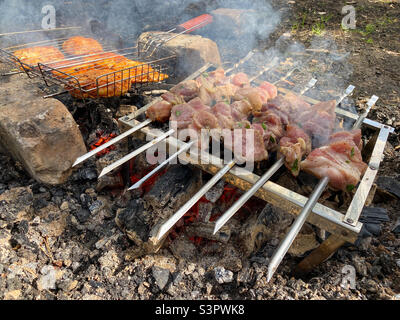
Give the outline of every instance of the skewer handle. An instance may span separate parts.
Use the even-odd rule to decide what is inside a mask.
[[[189,33],[193,31],[197,30],[207,25],[212,23],[214,19],[212,15],[208,14],[203,14],[186,22],[179,25],[176,29],[176,31],[181,32],[185,31]]]

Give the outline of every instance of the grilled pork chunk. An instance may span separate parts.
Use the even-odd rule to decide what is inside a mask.
[[[224,140],[224,144],[227,149],[232,150],[233,153],[238,160],[244,162],[244,161],[255,162],[263,161],[268,159],[268,153],[265,147],[263,135],[260,132],[260,131],[254,128],[250,125],[244,125],[248,128],[237,128],[232,131],[232,138],[229,142],[228,138]]]
[[[198,83],[194,80],[189,80],[179,84],[170,90],[170,92],[176,95],[180,96],[187,102],[197,97],[199,93],[199,88]]]
[[[147,117],[153,121],[158,122],[164,122],[168,121],[171,115],[171,110],[173,106],[172,104],[168,102],[163,100],[154,104],[147,110],[146,115]]]
[[[349,132],[339,132],[331,136],[329,144],[320,148],[313,150],[307,158],[301,164],[301,169],[316,176],[317,178],[329,177],[330,181],[329,186],[337,190],[352,191],[359,182],[368,165],[363,162],[360,149],[361,145],[361,130],[357,129]]]
[[[300,172],[300,166],[302,159],[304,155],[308,155],[311,151],[311,140],[309,136],[299,127],[295,125],[287,125],[285,136],[280,140],[279,147],[279,154],[285,157],[285,164],[292,174],[297,177]]]

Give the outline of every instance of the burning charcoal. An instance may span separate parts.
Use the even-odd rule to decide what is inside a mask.
[[[224,270],[226,269],[222,267],[218,267],[214,269],[215,277],[216,281],[220,284],[229,283],[233,281],[233,279],[234,275],[232,271],[228,270]]]
[[[190,237],[199,237],[217,241],[224,243],[228,242],[231,236],[231,232],[229,227],[227,226],[222,227],[215,235],[213,234],[214,230],[214,223],[213,223],[196,222],[186,227],[186,234]]]
[[[97,173],[95,169],[96,168],[86,168],[86,167],[79,170],[79,175],[80,179],[85,180],[93,180],[97,179]]]
[[[101,201],[99,200],[94,201],[89,207],[89,210],[91,213],[93,215],[97,213],[103,208],[104,208],[105,204]]]
[[[253,281],[255,276],[253,268],[246,266],[248,267],[244,267],[241,271],[240,270],[237,276],[237,282],[240,283],[245,283],[243,284],[249,283]]]
[[[224,192],[225,182],[222,180],[219,182],[205,194],[205,198],[209,201],[213,203],[216,203],[220,197],[221,197]]]
[[[129,202],[128,207],[117,212],[116,223],[138,247],[129,251],[129,257],[132,258],[145,254],[157,252],[164,241],[159,241],[156,237],[159,227],[187,201],[192,197],[199,187],[199,174],[195,174],[196,172],[200,173],[200,171],[195,171],[188,166],[177,165],[171,167],[165,174],[158,179],[150,191],[142,198],[133,200]]]
[[[159,217],[165,218],[174,213],[176,209],[180,208],[184,203],[190,199],[191,195],[197,190],[199,178],[189,166],[179,165],[171,167],[155,184],[149,193],[144,198],[146,202],[148,210]],[[171,207],[173,207],[171,211]]]
[[[268,240],[269,231],[264,223],[263,218],[262,212],[260,215],[253,215],[247,219],[239,235],[239,241],[241,249],[246,257],[250,256],[254,252],[259,250],[263,244]]]
[[[194,243],[189,240],[186,235],[182,234],[177,238],[170,244],[169,248],[175,257],[179,259],[190,261],[196,261],[199,255],[198,256],[198,251]]]
[[[99,192],[106,188],[116,188],[123,187],[124,185],[123,179],[121,175],[108,175],[101,177],[98,181],[98,182],[96,186],[96,191]]]
[[[90,207],[90,204],[91,206],[93,200],[92,199],[90,196],[84,193],[80,195],[80,199],[82,206],[86,208]]]
[[[398,198],[400,198],[400,183],[398,177],[397,179],[395,178],[384,176],[380,176],[382,177],[378,177],[377,182],[378,188],[382,189],[394,195]]]
[[[379,236],[381,232],[381,225],[382,223],[390,221],[390,219],[387,213],[387,210],[383,208],[367,207],[365,207],[362,212],[359,221],[363,223],[363,229],[369,233],[375,236]]]
[[[89,219],[90,215],[90,211],[86,209],[80,209],[75,215],[78,220],[80,223],[84,223]]]
[[[208,222],[210,219],[212,214],[213,208],[213,204],[208,202],[204,203],[205,202],[200,202],[198,205],[198,212],[199,210],[198,217],[198,221],[201,222]]]
[[[148,241],[149,237],[150,226],[149,221],[150,216],[145,212],[144,208],[144,204],[142,199],[134,199],[129,202],[127,208],[120,210],[117,214],[116,219],[116,223],[122,231],[126,232],[129,238],[133,241],[140,247],[143,243]]]
[[[393,229],[392,228],[392,232],[396,234],[400,234],[400,219],[399,217]]]

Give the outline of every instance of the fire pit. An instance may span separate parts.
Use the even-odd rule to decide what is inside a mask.
[[[378,123],[368,119],[363,119],[363,124],[376,131],[369,145],[373,152],[366,156],[370,159],[368,168],[345,214],[339,212],[321,204],[315,205],[308,221],[323,230],[328,231],[331,235],[324,243],[299,265],[299,271],[307,272],[327,258],[342,245],[346,242],[354,243],[363,225],[358,220],[368,196],[377,173],[385,144],[393,128]],[[294,215],[298,215],[306,202],[307,198],[291,190],[273,182],[269,181],[257,191],[256,196]],[[240,168],[236,168],[224,175],[223,179],[230,184],[244,191],[248,190],[259,181],[260,177],[253,173]],[[201,153],[200,157],[210,160],[208,165],[199,164],[197,155],[179,154],[180,159],[214,175],[224,166],[223,160],[210,154]],[[121,118],[121,122],[130,127],[135,127],[142,122],[134,120],[149,108],[151,104],[140,109],[137,113]],[[183,147],[184,143],[170,136],[166,140],[170,149],[175,151]],[[336,113],[341,117],[356,121],[359,116],[337,107]],[[141,129],[145,135],[156,138],[162,136],[162,132],[158,135],[147,128]],[[159,231],[156,227],[148,233],[154,237],[155,248],[160,240],[155,237]],[[206,71],[210,70],[211,66],[206,66],[197,73],[188,78],[193,79]],[[280,88],[281,93],[287,93],[291,90]],[[313,99],[305,99],[314,104],[319,102]]]

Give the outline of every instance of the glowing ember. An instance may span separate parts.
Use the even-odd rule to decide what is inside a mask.
[[[116,135],[114,134],[105,135],[102,133],[97,133],[98,139],[98,141],[92,145],[90,146],[90,150],[93,150],[101,146],[116,137]],[[114,145],[99,152],[97,155],[99,157],[103,156],[109,153],[110,151],[115,150],[115,146]]]

